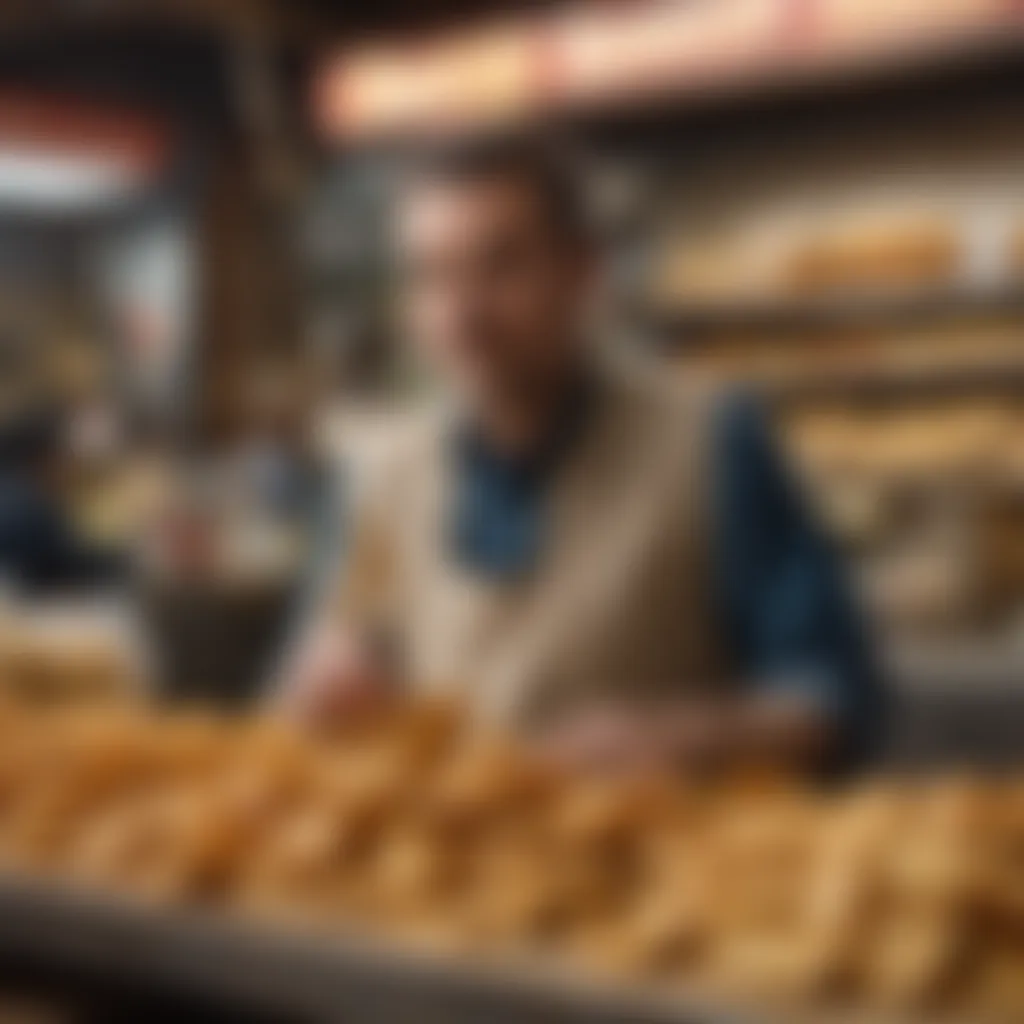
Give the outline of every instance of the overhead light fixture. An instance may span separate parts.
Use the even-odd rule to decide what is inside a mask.
[[[0,141],[0,211],[34,214],[63,214],[84,212],[119,202],[138,190],[141,183],[139,175],[120,162],[102,156],[76,155],[17,148],[5,148]]]
[[[0,92],[0,214],[22,212],[33,215],[59,215],[88,212],[119,202],[138,192],[159,170],[166,160],[169,139],[163,126],[142,115],[110,110],[70,98],[43,97],[19,92]]]

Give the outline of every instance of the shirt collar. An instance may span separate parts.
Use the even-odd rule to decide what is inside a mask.
[[[540,488],[551,479],[579,439],[592,417],[597,395],[596,377],[591,373],[580,369],[569,381],[555,414],[541,441],[528,452],[511,454],[497,450],[472,420],[464,419],[456,425],[454,433],[454,451],[457,462],[463,469],[514,488]]]

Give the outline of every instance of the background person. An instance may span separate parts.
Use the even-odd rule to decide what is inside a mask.
[[[5,416],[0,421],[0,579],[16,590],[35,596],[52,596],[68,590],[100,585],[118,577],[122,570],[121,560],[113,553],[100,549],[82,537],[67,512],[61,482],[64,436],[63,419],[57,411],[45,406],[33,406]]]

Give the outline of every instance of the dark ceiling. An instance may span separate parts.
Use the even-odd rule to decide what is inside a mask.
[[[233,24],[243,24],[248,11],[260,11],[290,30],[281,32],[279,59],[285,88],[304,91],[308,62],[334,41],[351,40],[374,35],[458,25],[502,11],[524,11],[553,6],[558,0],[252,0],[182,0],[181,8],[157,4],[166,13],[154,15],[150,5],[132,0],[96,0],[90,5],[59,0],[33,0],[38,9],[0,33],[0,87],[31,88],[117,101],[216,126],[229,122],[226,49]],[[168,17],[175,9],[189,16]]]
[[[519,12],[555,6],[560,0],[377,0],[367,3],[356,0],[276,0],[291,9],[298,7],[357,31],[382,31],[391,29],[438,25],[480,18],[498,12]]]

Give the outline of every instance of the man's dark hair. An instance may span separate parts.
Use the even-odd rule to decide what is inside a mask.
[[[583,187],[567,154],[544,140],[522,135],[484,135],[476,137],[455,139],[422,147],[406,155],[400,179],[403,188],[433,184],[450,185],[510,182],[521,186],[533,196],[542,217],[557,237],[573,246],[583,246],[590,240],[590,225]]]

